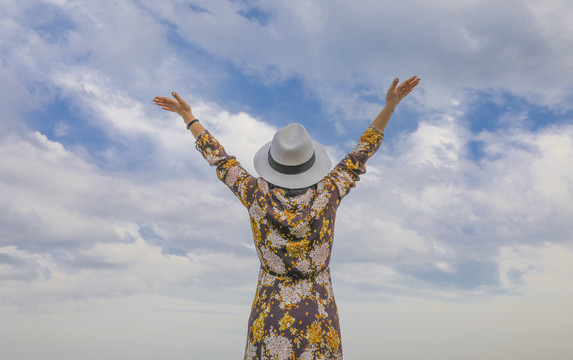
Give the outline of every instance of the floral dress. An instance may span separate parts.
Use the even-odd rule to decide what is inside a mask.
[[[329,264],[333,240],[336,210],[341,200],[365,171],[365,162],[380,146],[384,135],[377,128],[370,126],[363,134],[354,149],[326,176],[314,188],[310,188],[304,194],[287,198],[281,188],[270,188],[265,179],[252,177],[233,156],[228,155],[220,144],[207,130],[197,138],[196,146],[211,166],[217,166],[217,176],[232,190],[249,212],[254,241],[260,263],[258,283],[248,323],[248,333],[244,360],[319,360],[342,359],[341,335],[337,310],[332,287]]]

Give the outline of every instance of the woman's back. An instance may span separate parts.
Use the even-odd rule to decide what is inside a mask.
[[[328,265],[332,246],[332,230],[328,224],[334,225],[334,210],[326,203],[321,205],[320,200],[325,198],[323,188],[320,184],[316,190],[308,189],[306,193],[295,197],[284,197],[284,190],[276,189],[269,190],[262,179],[260,195],[249,210],[255,243],[261,266],[259,273],[258,284],[249,319],[245,359],[263,358],[263,354],[270,358],[287,359],[313,359],[323,356],[327,359],[339,359],[342,355],[340,331],[336,304],[334,299]]]
[[[333,293],[329,267],[330,257],[334,236],[335,215],[341,200],[365,171],[365,162],[380,146],[383,136],[377,128],[369,127],[362,136],[356,146],[336,167],[314,186],[298,196],[287,197],[284,189],[270,186],[264,178],[255,178],[242,168],[233,156],[228,155],[216,139],[206,131],[196,140],[197,148],[212,166],[216,166],[218,176],[242,202],[249,212],[255,246],[260,262],[258,284],[249,319],[245,359],[260,359],[264,356],[275,359],[342,359],[341,337],[337,309]]]

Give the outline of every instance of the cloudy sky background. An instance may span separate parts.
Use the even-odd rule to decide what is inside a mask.
[[[422,84],[400,106],[388,127],[382,148],[368,163],[368,172],[339,210],[331,269],[341,322],[344,351],[348,359],[570,359],[573,315],[573,3],[568,0],[487,0],[385,1],[76,0],[26,1],[0,0],[0,345],[4,359],[241,359],[258,269],[247,213],[200,156],[180,118],[156,108],[150,99],[176,90],[190,102],[196,116],[251,172],[254,152],[279,128],[291,122],[302,122],[314,138],[326,145],[334,162],[347,153],[380,108],[392,77],[421,76]]]

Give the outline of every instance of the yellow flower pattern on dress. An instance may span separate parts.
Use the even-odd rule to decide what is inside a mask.
[[[291,327],[295,321],[295,319],[286,312],[282,319],[281,319],[279,323],[280,325],[279,330],[283,331]]]
[[[324,178],[313,188],[309,188],[304,194],[287,198],[281,188],[270,188],[265,179],[252,177],[233,156],[228,155],[220,143],[206,130],[197,139],[196,146],[210,165],[217,167],[217,175],[234,193],[249,212],[254,241],[260,263],[258,283],[249,321],[244,360],[342,360],[341,336],[338,315],[331,282],[329,265],[332,246],[336,211],[341,200],[355,184],[365,171],[365,163],[381,144],[384,135],[371,125],[364,133],[353,150]]]
[[[307,333],[307,337],[310,344],[314,345],[318,345],[322,343],[322,329],[318,323],[317,321],[316,321],[312,323],[308,329]]]

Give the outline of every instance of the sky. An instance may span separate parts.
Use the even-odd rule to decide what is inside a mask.
[[[253,174],[252,156],[280,128],[294,121],[304,124],[312,138],[325,145],[334,164],[350,150],[383,105],[385,93],[393,77],[421,76],[422,82],[399,106],[387,128],[383,145],[367,164],[367,173],[340,206],[330,268],[340,317],[344,354],[347,359],[543,359],[565,360],[573,357],[573,165],[573,2],[566,0],[408,0],[404,1],[110,0],[0,0],[0,347],[6,360],[49,359],[239,359],[243,356],[248,320],[259,268],[246,212],[194,147],[194,141],[181,119],[156,107],[151,99],[176,91],[187,100],[202,123]]]

